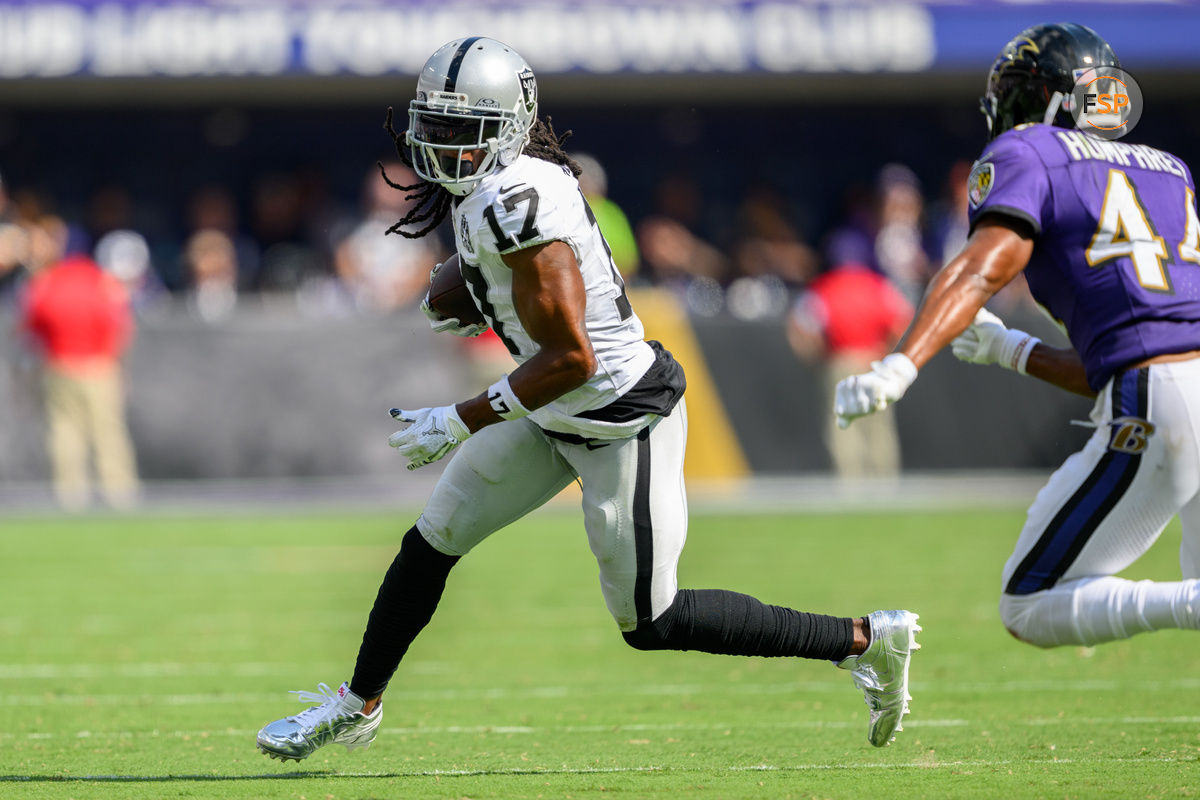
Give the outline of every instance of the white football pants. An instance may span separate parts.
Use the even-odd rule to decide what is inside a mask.
[[[1042,647],[1070,644],[1090,645],[1162,628],[1200,628],[1200,514],[1200,359],[1133,369],[1114,376],[1097,399],[1091,418],[1098,428],[1081,451],[1069,457],[1036,497],[1015,548],[1004,569],[1000,612],[1005,625],[1017,638]],[[1113,577],[1146,552],[1177,512],[1182,518],[1181,582],[1131,581]]]
[[[416,526],[432,547],[448,555],[464,555],[485,538],[544,504],[577,478],[581,484],[585,527],[591,549],[597,560],[602,591],[609,610],[622,631],[634,630],[640,621],[651,621],[672,605],[677,589],[676,568],[686,538],[687,511],[683,472],[687,425],[685,402],[681,399],[669,417],[658,418],[633,438],[572,444],[551,438],[528,419],[502,422],[482,429],[459,447],[437,484]]]

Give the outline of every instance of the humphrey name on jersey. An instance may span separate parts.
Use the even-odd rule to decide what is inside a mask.
[[[1104,161],[1122,166],[1136,166],[1144,169],[1171,174],[1186,179],[1187,172],[1182,162],[1173,155],[1145,145],[1106,140],[1097,136],[1081,131],[1057,131],[1055,134],[1071,159],[1075,161],[1088,160]]]

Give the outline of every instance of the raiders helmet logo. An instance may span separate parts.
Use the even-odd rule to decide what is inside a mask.
[[[977,162],[973,168],[968,178],[968,197],[971,208],[978,208],[990,192],[994,183],[994,165],[990,162]]]
[[[537,104],[537,86],[535,77],[533,72],[530,68],[526,67],[518,73],[518,78],[521,84],[526,108],[527,112],[532,112]]]

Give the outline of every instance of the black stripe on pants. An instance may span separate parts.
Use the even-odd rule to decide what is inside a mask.
[[[1012,595],[1026,595],[1053,587],[1069,569],[1091,537],[1127,492],[1135,477],[1141,462],[1141,454],[1111,448],[1101,458],[1079,488],[1062,507],[1018,566],[1005,588],[1006,593]],[[1117,374],[1112,383],[1111,414],[1113,421],[1127,415],[1147,420],[1149,413],[1149,367]],[[1110,438],[1110,446],[1119,431],[1114,428]]]
[[[636,567],[635,596],[635,610],[639,626],[653,621],[652,586],[654,563],[653,535],[650,502],[650,490],[651,476],[650,427],[645,427],[638,434],[636,479],[633,501],[633,512]]]

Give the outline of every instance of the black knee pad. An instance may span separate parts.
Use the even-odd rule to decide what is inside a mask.
[[[641,620],[635,630],[622,633],[624,640],[632,647],[639,650],[648,651],[668,649],[678,649],[677,644],[672,644],[670,640],[678,618],[682,614],[686,614],[690,607],[688,590],[680,590],[671,605],[654,621]]]
[[[654,623],[642,622],[635,630],[623,632],[622,635],[628,645],[638,650],[649,651],[667,649],[666,641]]]

